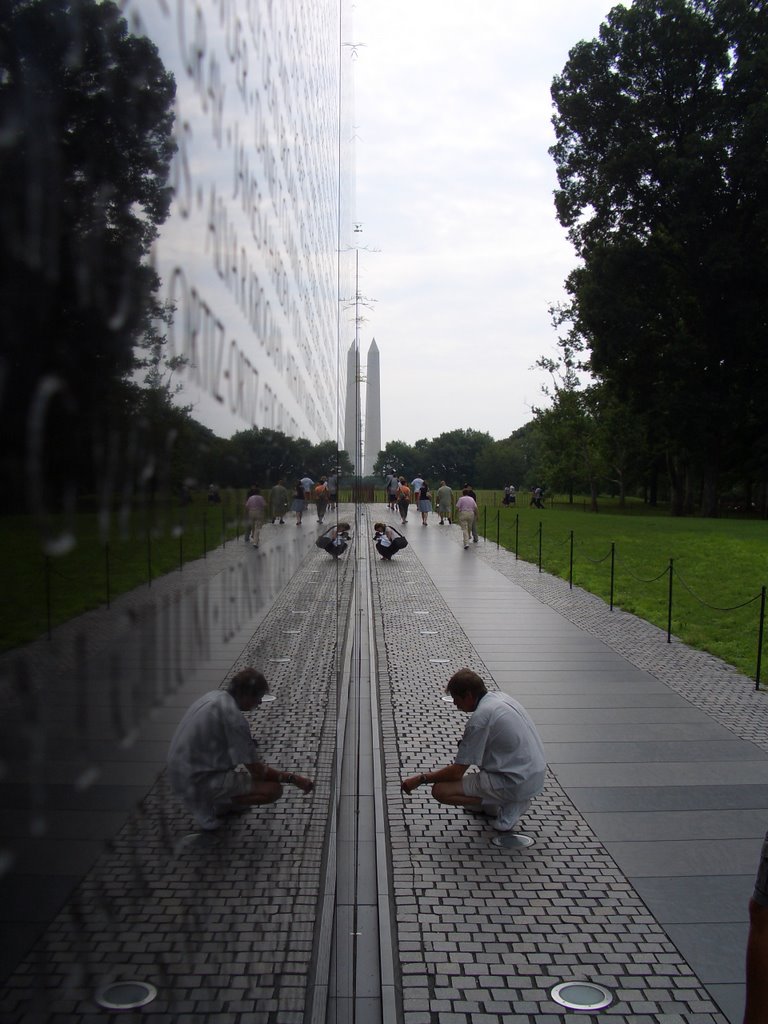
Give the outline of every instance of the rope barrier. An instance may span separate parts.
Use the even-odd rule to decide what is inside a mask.
[[[585,559],[589,562],[594,565],[599,565],[603,563],[612,556],[610,549],[605,555],[600,558],[596,559],[592,558],[588,555],[584,554]]]
[[[687,583],[676,568],[674,570],[675,575],[688,593],[702,606],[714,611],[723,612],[730,612],[742,609],[760,600],[762,594],[758,593],[753,597],[737,605],[722,607],[710,604],[702,599]]]
[[[755,677],[756,685],[759,690],[760,681],[766,597],[765,586],[760,593],[734,605],[720,606],[711,603],[700,597],[681,575],[674,565],[674,559],[670,559],[668,565],[653,577],[640,576],[625,563],[621,563],[622,572],[632,580],[641,585],[651,585],[666,578],[668,582],[667,601],[667,643],[672,641],[673,581],[676,576],[686,592],[702,607],[717,613],[732,613],[761,602],[760,619],[758,629],[757,657]],[[603,557],[595,558],[587,553],[583,544],[579,543],[579,557],[596,567],[611,559],[610,594],[610,611],[614,606],[614,591],[617,560],[615,543]],[[570,543],[569,563],[566,568],[569,587],[573,589],[574,555],[574,530],[559,541],[548,541],[548,550],[551,555],[554,549]],[[538,570],[542,573],[543,557],[543,525],[540,520],[534,534],[538,549],[537,554],[532,553],[529,560],[538,564]],[[516,560],[520,557],[520,527],[519,514],[515,516],[514,535],[514,552]]]
[[[645,584],[653,583],[668,575],[669,571],[669,567],[665,567],[657,576],[647,579],[637,576],[630,570],[625,568],[625,570],[629,576],[637,582]]]

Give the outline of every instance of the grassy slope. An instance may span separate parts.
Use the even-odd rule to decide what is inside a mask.
[[[745,520],[677,519],[661,515],[588,514],[581,508],[558,507],[535,511],[524,503],[513,510],[488,507],[486,518],[488,540],[496,541],[498,519],[501,545],[515,550],[515,520],[518,516],[518,554],[527,561],[538,562],[540,523],[542,532],[542,569],[568,579],[571,530],[574,542],[573,583],[609,601],[611,544],[615,545],[614,604],[667,629],[669,590],[669,559],[673,559],[672,633],[688,644],[710,651],[752,676],[756,666],[761,589],[768,581],[768,522]]]

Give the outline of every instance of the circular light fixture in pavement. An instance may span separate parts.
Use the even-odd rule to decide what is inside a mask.
[[[535,841],[532,837],[519,833],[506,833],[494,837],[491,841],[492,845],[504,849],[520,849],[529,847],[533,845]]]
[[[146,1005],[154,1000],[157,995],[157,989],[151,984],[139,981],[130,980],[113,982],[101,987],[95,994],[95,1000],[100,1007],[112,1010],[124,1010],[135,1009]]]
[[[563,1007],[574,1010],[591,1011],[598,1010],[608,1007],[612,1001],[612,997],[609,991],[602,986],[592,982],[578,981],[568,981],[556,985],[550,993],[554,1001]]]

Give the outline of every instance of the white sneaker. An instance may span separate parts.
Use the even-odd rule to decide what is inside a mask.
[[[509,832],[513,829],[530,805],[530,800],[526,800],[519,802],[511,802],[500,807],[497,816],[493,822],[493,828],[501,832]]]

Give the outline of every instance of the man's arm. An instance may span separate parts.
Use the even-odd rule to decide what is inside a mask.
[[[313,782],[309,778],[293,773],[278,770],[261,762],[254,762],[245,766],[255,781],[260,782],[264,781],[281,783],[293,784],[305,793],[309,793],[313,788]]]
[[[469,765],[454,763],[437,770],[424,773],[407,778],[402,781],[401,787],[404,792],[410,794],[414,789],[423,784],[432,784],[440,782],[448,782],[459,781],[467,771]]]

